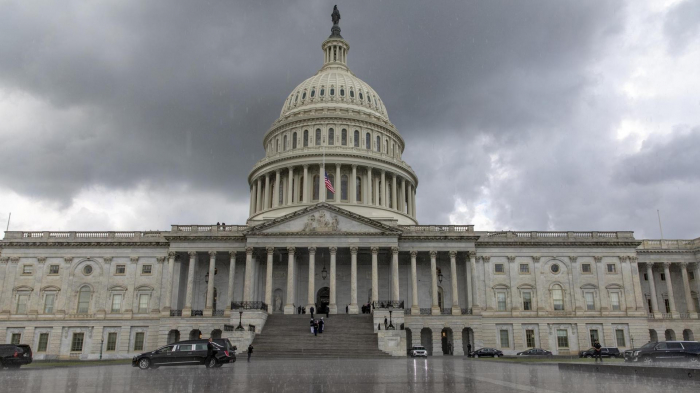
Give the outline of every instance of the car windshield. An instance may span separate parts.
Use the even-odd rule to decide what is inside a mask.
[[[654,342],[650,342],[641,347],[641,349],[652,349],[657,344]]]
[[[421,346],[414,346],[413,349],[416,350],[425,350],[425,348]]]

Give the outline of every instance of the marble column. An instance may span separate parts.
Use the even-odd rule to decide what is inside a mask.
[[[28,314],[32,314],[35,315],[39,314],[39,310],[41,293],[41,284],[45,266],[46,257],[37,257],[37,263],[36,268],[34,274],[34,281],[33,290],[30,295],[29,303],[27,306]],[[103,268],[103,278],[106,273]],[[104,309],[98,311],[104,311]]]
[[[318,186],[319,198],[319,202],[324,202],[326,199],[325,175],[325,164],[320,164],[319,167],[319,182]]]
[[[336,170],[336,173],[333,186],[336,192],[334,194],[334,199],[336,203],[341,202],[342,198],[342,192],[341,171],[341,165],[337,162],[335,166]]]
[[[272,198],[273,204],[272,202],[273,207],[277,207],[279,206],[280,184],[280,169],[276,169],[275,182],[275,186],[273,192]]]
[[[216,251],[210,251],[209,254],[210,258],[209,263],[209,268],[207,288],[206,299],[206,303],[204,313],[205,316],[211,316],[213,312],[213,305],[215,273]]]
[[[256,212],[260,212],[262,209],[262,200],[261,196],[262,190],[262,178],[258,177],[257,181],[257,185],[256,206]]]
[[[413,188],[412,188],[412,195],[413,217],[416,218],[417,216],[416,194],[417,189]]]
[[[412,197],[411,199],[413,185],[410,182],[408,186],[407,203],[407,212],[409,216],[413,217],[413,210]]]
[[[420,315],[420,308],[418,300],[417,274],[417,262],[416,264],[417,252],[415,251],[410,251],[411,261],[411,274],[412,296],[411,315]]]
[[[329,301],[329,308],[331,314],[337,314],[336,289],[336,261],[337,247],[329,247],[330,255],[330,283],[329,287],[330,292]]]
[[[636,302],[636,311],[642,311],[646,312],[646,302],[643,295],[641,287],[640,271],[639,269],[637,256],[630,256],[631,271],[634,291]]]
[[[659,313],[658,300],[655,285],[653,270],[653,263],[646,263],[647,276],[650,289],[650,295],[652,306],[652,311],[655,315]]]
[[[673,291],[672,278],[670,272],[670,268],[671,262],[664,262],[663,265],[665,276],[670,309],[673,318],[677,318],[679,317],[675,303],[675,299]]]
[[[249,216],[252,216],[255,212],[255,201],[256,193],[255,184],[253,183],[250,188],[250,195],[249,212]]]
[[[380,206],[387,208],[388,207],[387,198],[386,176],[385,171],[381,169],[380,192],[380,197],[381,201]]]
[[[316,247],[308,247],[309,257],[309,265],[308,284],[307,309],[310,313],[311,306],[315,308],[315,259]]]
[[[286,303],[284,309],[285,314],[296,314],[296,305],[294,304],[295,298],[295,247],[288,247],[288,261],[287,284],[287,294]]]
[[[308,203],[310,199],[309,194],[310,194],[308,185],[309,183],[308,164],[304,164],[303,167],[304,168],[303,175],[303,183],[301,186],[303,187],[303,191],[301,192],[302,198],[303,203]]]
[[[372,261],[372,302],[374,303],[378,301],[378,259],[377,261],[378,256],[378,252],[379,248],[377,247],[371,247]]]
[[[268,210],[270,207],[270,199],[271,195],[270,186],[270,174],[266,172],[265,177],[265,189],[264,187],[265,194],[263,199],[264,201],[264,205],[263,210]]]
[[[373,195],[373,184],[372,173],[372,169],[371,167],[367,167],[367,175],[366,196],[367,194],[366,203],[368,205],[372,205]]]
[[[470,280],[469,285],[471,297],[471,306],[473,314],[480,313],[482,303],[480,299],[477,283],[478,283],[478,269],[476,263],[476,252],[472,251],[469,253],[470,275]]]
[[[391,267],[392,273],[392,297],[390,300],[396,301],[400,300],[399,285],[399,251],[398,247],[392,247],[391,252],[392,250],[392,263]]]
[[[405,182],[403,178],[399,178],[399,182],[398,199],[397,208],[400,212],[404,213],[405,212],[404,208],[405,204]]]
[[[176,256],[176,252],[169,251],[168,254],[168,272],[166,276],[166,284],[163,302],[163,308],[161,311],[168,314],[171,308],[172,297],[173,279],[174,264]]]
[[[356,181],[357,175],[357,165],[353,163],[352,168],[352,177],[349,186],[351,185],[350,189],[352,190],[352,194],[351,194],[349,199],[352,204],[356,204],[357,202],[357,197],[356,199],[357,193],[357,179]]]
[[[688,262],[681,262],[680,264],[681,268],[682,278],[684,289],[686,304],[687,312],[690,314],[696,314],[692,317],[697,318],[697,314],[691,293],[688,274],[687,272]]]
[[[490,265],[490,256],[486,255],[481,256],[481,270],[481,279],[484,283],[482,292],[484,308],[488,311],[493,311],[493,301],[495,300],[488,291],[487,285],[491,285],[493,282],[492,272],[492,268]]]
[[[600,302],[600,306],[601,312],[605,312],[611,310],[609,297],[607,296],[607,292],[605,289],[605,267],[602,261],[602,256],[594,256],[594,260],[596,265],[596,274],[598,283]]]
[[[700,262],[696,262],[695,264],[694,273],[696,288],[696,292],[700,297]],[[700,309],[698,309],[697,312],[700,313]]]
[[[472,291],[471,276],[471,268],[469,255],[473,252],[468,252],[465,261],[464,265],[465,275],[465,306],[468,310],[472,308],[471,289]]]
[[[396,210],[400,210],[398,209],[397,200],[398,202],[397,193],[397,181],[396,176],[394,173],[392,176],[392,185],[391,194],[392,200],[391,198],[392,204],[392,209]]]
[[[182,317],[190,317],[191,315],[193,294],[193,285],[195,270],[197,254],[195,251],[188,252],[189,258],[189,262],[187,282],[185,302],[185,306],[182,313]]]
[[[231,304],[234,300],[234,284],[235,280],[236,258],[236,251],[230,251],[230,262],[228,282],[227,298],[227,302],[226,309],[230,316]],[[268,303],[268,307],[272,307],[270,303]]]
[[[285,195],[287,201],[287,205],[291,205],[294,203],[293,196],[294,192],[293,191],[294,167],[288,167],[288,176],[287,183],[288,181],[287,191],[287,195]],[[305,164],[305,175],[307,166]]]
[[[252,301],[253,270],[253,247],[246,247],[246,262],[245,267],[244,280],[243,301]]]
[[[358,314],[359,310],[357,302],[357,259],[358,247],[350,247],[351,261],[351,281],[350,285],[351,289],[351,302],[348,310],[350,314]]]
[[[450,251],[449,254],[450,258],[451,278],[452,294],[451,292],[452,300],[452,315],[461,315],[461,309],[459,303],[458,281],[457,278],[457,268],[456,261],[457,251]]]
[[[431,315],[440,315],[441,313],[438,300],[438,290],[437,269],[437,265],[436,261],[437,253],[436,251],[430,251],[431,269]]]
[[[274,247],[266,247],[267,255],[266,279],[265,286],[265,302],[268,306],[272,305],[272,295],[273,273],[273,267]]]

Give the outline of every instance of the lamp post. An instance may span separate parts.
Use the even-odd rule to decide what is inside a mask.
[[[102,360],[103,350],[104,340],[104,336],[101,340],[100,355],[99,359]]]
[[[392,318],[392,314],[393,310],[391,310],[391,304],[390,307],[389,311],[390,315],[390,322],[386,330],[395,330],[395,327],[393,325]]]
[[[242,317],[243,311],[239,311],[239,325],[234,329],[237,331],[242,331],[246,330],[242,327]]]

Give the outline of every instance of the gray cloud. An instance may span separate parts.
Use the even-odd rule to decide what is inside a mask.
[[[668,48],[671,53],[678,54],[684,51],[693,40],[698,41],[700,30],[700,0],[687,0],[677,4],[667,12],[664,26],[664,30],[668,43]]]

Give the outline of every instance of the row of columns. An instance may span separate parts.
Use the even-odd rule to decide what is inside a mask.
[[[681,316],[677,309],[674,296],[672,279],[670,270],[671,262],[662,262],[660,263],[646,263],[646,270],[650,291],[650,296],[652,308],[652,313],[656,315],[662,313],[659,308],[655,281],[654,278],[654,264],[661,264],[663,269],[663,273],[665,277],[666,288],[669,302],[669,310],[672,317],[677,318]],[[688,313],[693,313],[697,314],[700,310],[697,310],[692,297],[688,273],[688,262],[681,262],[679,265],[681,269],[682,280],[687,309]],[[698,286],[697,290],[700,295],[700,263],[696,263],[694,272],[695,280]]]

